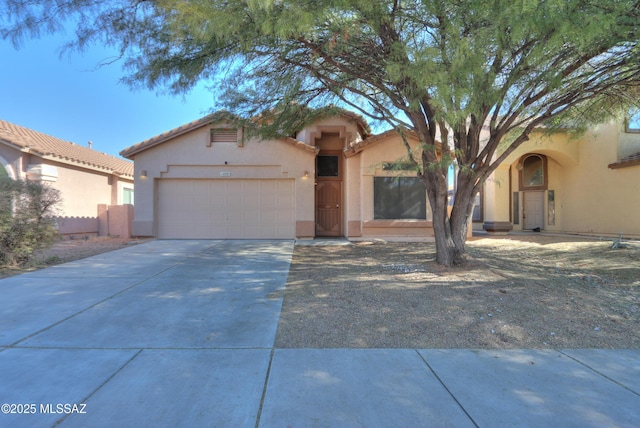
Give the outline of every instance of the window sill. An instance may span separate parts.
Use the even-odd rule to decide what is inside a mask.
[[[371,220],[363,222],[363,227],[376,228],[417,228],[432,227],[432,221],[427,220],[409,219],[401,219],[397,220]]]

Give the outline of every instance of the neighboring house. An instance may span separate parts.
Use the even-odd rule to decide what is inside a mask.
[[[474,218],[474,229],[492,232],[523,231],[531,230],[609,236],[640,237],[640,129],[637,121],[625,124],[603,124],[578,137],[573,137],[568,133],[559,132],[549,135],[540,130],[506,159],[485,185],[477,200],[482,203]]]
[[[346,237],[353,240],[374,238],[423,239],[433,237],[432,216],[423,184],[410,169],[397,171],[408,154],[400,137],[394,130],[373,136],[364,117],[345,111],[340,116],[319,121],[296,133],[295,137],[264,141],[245,138],[242,130],[231,127],[217,114],[210,115],[125,149],[120,155],[135,161],[136,202],[133,229],[133,235],[169,238],[283,238]],[[606,235],[640,236],[640,133],[613,125],[603,125],[575,140],[563,132],[550,136],[537,132],[502,164],[485,185],[474,214],[473,229],[494,232],[537,230]],[[408,141],[416,149],[418,141],[409,134]]]
[[[82,146],[5,121],[0,119],[0,176],[8,176],[14,179],[24,179],[47,183],[61,192],[62,202],[58,208],[62,212],[58,224],[61,233],[70,235],[77,234],[116,234],[120,236],[126,235],[131,226],[115,226],[114,221],[132,211],[131,207],[113,210],[109,219],[108,210],[112,207],[133,203],[133,166],[132,162],[102,153]]]

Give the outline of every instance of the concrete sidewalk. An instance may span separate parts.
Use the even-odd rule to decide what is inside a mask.
[[[503,351],[380,349],[273,349],[293,245],[291,241],[153,241],[44,270],[0,280],[0,427],[111,426],[134,427],[155,426],[286,427],[402,427],[413,426],[494,427],[513,426],[640,427],[640,350],[525,350]]]

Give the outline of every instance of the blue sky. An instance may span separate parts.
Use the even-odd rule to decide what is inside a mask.
[[[56,35],[26,41],[18,51],[10,42],[0,39],[0,118],[7,121],[81,145],[86,145],[88,141],[93,141],[93,149],[119,157],[119,151],[138,142],[199,118],[209,113],[213,102],[213,93],[201,84],[184,97],[159,94],[149,90],[133,90],[118,81],[124,74],[121,62],[97,68],[100,61],[113,56],[113,52],[99,47],[93,47],[83,53],[71,53],[60,57],[59,49],[70,35]]]

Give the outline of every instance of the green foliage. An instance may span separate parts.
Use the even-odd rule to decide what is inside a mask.
[[[56,213],[56,206],[61,200],[59,191],[43,184],[35,182],[15,180],[4,177],[0,179],[0,265],[22,265],[28,263],[34,251],[51,243],[57,232],[52,215]]]
[[[433,137],[439,124],[470,133],[469,119],[481,124],[492,117],[496,133],[502,134],[525,124],[545,122],[572,111],[571,121],[594,119],[588,112],[597,111],[600,119],[619,108],[602,109],[604,105],[629,103],[620,94],[638,85],[638,33],[640,10],[635,0],[609,2],[576,0],[465,0],[453,2],[445,0],[370,1],[366,0],[223,0],[173,0],[116,2],[88,0],[27,2],[7,0],[3,15],[7,18],[1,34],[19,44],[26,37],[60,29],[67,19],[77,23],[77,39],[68,46],[82,48],[92,41],[120,47],[130,74],[124,79],[133,86],[164,87],[177,94],[188,90],[202,80],[210,80],[218,90],[217,105],[246,118],[271,112],[300,119],[300,106],[318,107],[334,104],[355,109],[392,126],[402,125],[417,131],[424,124]],[[479,151],[456,140],[462,155],[476,157]],[[280,118],[283,133],[293,131],[282,127],[298,123]]]
[[[640,85],[640,3],[636,0],[158,0],[152,1],[124,0],[41,0],[34,2],[7,0],[0,8],[0,35],[19,45],[26,37],[58,30],[68,20],[75,22],[77,39],[68,46],[82,48],[93,42],[119,47],[128,73],[124,80],[131,85],[167,89],[174,93],[184,93],[204,79],[216,90],[214,109],[226,109],[248,125],[260,125],[249,130],[268,136],[289,135],[318,116],[318,108],[333,105],[354,110],[390,128],[414,132],[421,142],[422,154],[407,153],[423,173],[431,205],[447,206],[447,172],[451,159],[438,159],[436,148],[442,153],[454,153],[459,172],[458,187],[452,214],[469,209],[473,196],[503,160],[540,127],[584,129],[590,124],[618,117],[637,101]],[[438,222],[449,228],[446,212]],[[458,231],[446,236],[466,236]]]

